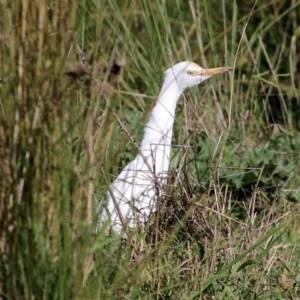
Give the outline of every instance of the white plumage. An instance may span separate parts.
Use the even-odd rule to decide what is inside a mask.
[[[138,223],[142,224],[146,221],[150,214],[156,207],[156,202],[163,189],[167,179],[170,161],[171,144],[175,113],[177,102],[180,96],[186,88],[199,84],[214,75],[232,70],[232,68],[225,67],[221,68],[204,69],[192,62],[187,61],[176,64],[165,72],[165,77],[163,86],[157,100],[156,104],[151,113],[150,119],[145,128],[143,139],[141,143],[139,153],[135,159],[128,164],[111,185],[107,194],[107,201],[102,201],[99,206],[100,210],[98,220],[98,226],[102,226],[106,221],[110,221],[110,226],[115,232],[120,233],[124,226],[135,227]]]

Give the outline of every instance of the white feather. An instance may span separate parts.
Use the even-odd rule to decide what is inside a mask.
[[[187,88],[199,84],[213,75],[204,76],[202,68],[194,63],[186,61],[177,64],[166,71],[163,86],[157,100],[156,104],[151,113],[150,119],[145,127],[143,139],[141,143],[139,153],[135,159],[127,165],[111,185],[107,195],[107,201],[101,201],[100,206],[100,211],[97,226],[101,226],[108,220],[112,229],[116,232],[120,233],[123,229],[124,221],[130,227],[134,227],[139,223],[144,223],[148,218],[151,212],[155,210],[158,197],[160,196],[166,182],[168,174],[170,162],[171,145],[176,106],[179,98],[183,91]],[[188,71],[196,72],[193,76]],[[229,70],[224,68],[224,72]]]

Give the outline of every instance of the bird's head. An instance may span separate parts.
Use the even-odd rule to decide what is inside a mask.
[[[197,85],[215,75],[218,74],[230,71],[233,69],[229,67],[223,67],[207,69],[203,69],[198,65],[192,62],[188,61],[177,63],[177,64],[165,71],[165,82],[169,82],[171,84],[176,81],[181,91],[183,91],[187,88]]]

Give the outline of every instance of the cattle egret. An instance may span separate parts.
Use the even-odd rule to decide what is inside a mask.
[[[135,159],[128,164],[111,185],[107,194],[107,199],[102,201],[99,207],[98,228],[107,222],[109,222],[110,229],[119,234],[127,225],[130,229],[144,223],[155,209],[157,200],[163,190],[167,180],[170,161],[171,144],[176,105],[179,98],[185,89],[197,85],[215,75],[233,70],[229,67],[224,67],[204,69],[192,62],[185,61],[177,64],[165,71],[165,77],[163,86],[157,100],[156,104],[151,113],[150,119],[145,128],[143,140],[140,145],[139,153]]]

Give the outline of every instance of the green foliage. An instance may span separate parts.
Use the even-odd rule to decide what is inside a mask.
[[[4,1],[0,2],[0,198],[0,298],[8,299],[299,299],[299,235],[299,145],[299,46],[299,1],[232,1],[133,1],[129,0],[77,1]],[[163,220],[132,232],[127,241],[115,235],[107,236],[104,229],[94,237],[91,228],[97,203],[105,196],[107,186],[124,166],[135,157],[137,150],[131,140],[142,140],[144,125],[161,86],[164,70],[174,63],[191,59],[204,67],[235,66],[234,73],[217,77],[185,93],[177,106],[172,167],[165,200],[175,211],[161,216]]]

